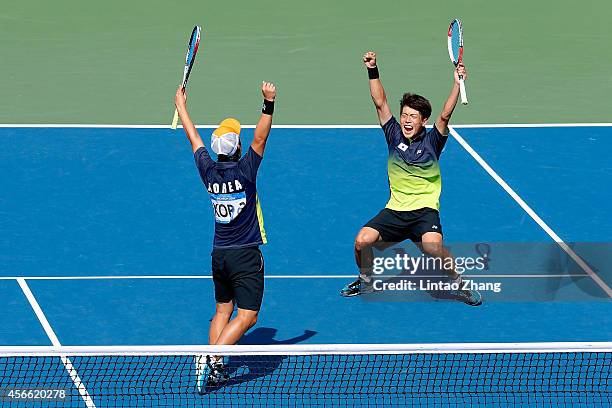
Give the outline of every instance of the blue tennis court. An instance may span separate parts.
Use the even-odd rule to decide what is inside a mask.
[[[215,310],[209,261],[214,220],[185,135],[162,127],[42,126],[5,126],[0,129],[0,164],[2,175],[0,259],[2,306],[0,342],[3,346],[49,346],[206,345],[209,322]],[[263,247],[267,274],[264,302],[257,325],[247,334],[240,344],[265,345],[306,344],[602,342],[611,340],[612,306],[610,300],[611,272],[599,253],[596,267],[575,271],[579,278],[562,284],[564,296],[547,302],[520,297],[513,301],[486,302],[477,309],[454,301],[378,302],[341,298],[337,292],[356,275],[352,251],[354,237],[359,228],[385,205],[388,195],[385,140],[378,127],[273,127],[258,183],[269,244]],[[456,126],[441,159],[443,182],[441,212],[446,242],[554,243],[555,237],[567,243],[607,243],[612,235],[610,165],[604,159],[612,149],[612,125]],[[519,276],[503,278],[527,292],[542,279],[526,269]],[[254,130],[245,128],[244,143],[248,143]]]

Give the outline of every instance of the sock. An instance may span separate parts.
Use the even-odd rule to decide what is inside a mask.
[[[362,273],[361,272],[359,276],[360,280],[361,280],[367,283],[370,283],[371,279],[371,276]]]

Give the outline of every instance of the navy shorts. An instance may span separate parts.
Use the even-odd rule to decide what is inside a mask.
[[[257,311],[260,309],[263,297],[264,283],[264,263],[262,254],[258,247],[248,247],[233,249],[214,249],[212,253],[212,271],[216,302],[223,303],[234,301],[238,308]]]
[[[383,241],[390,243],[398,243],[408,239],[416,243],[421,242],[423,235],[428,232],[436,232],[442,234],[442,228],[438,211],[430,208],[425,208],[409,211],[398,211],[385,208],[364,225],[378,231]]]

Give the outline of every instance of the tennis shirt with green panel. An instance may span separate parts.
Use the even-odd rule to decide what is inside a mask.
[[[385,208],[397,211],[411,211],[426,208],[439,210],[439,200],[441,192],[441,176],[439,164],[440,156],[448,137],[439,132],[435,125],[429,130],[424,129],[410,140],[403,135],[400,125],[393,116],[382,126],[388,146],[388,176],[390,192],[390,198]]]

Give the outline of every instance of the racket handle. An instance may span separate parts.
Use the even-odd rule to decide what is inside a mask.
[[[176,108],[175,110],[171,126],[171,129],[176,130],[178,125],[178,120],[179,118],[178,111]]]
[[[467,94],[466,92],[464,80],[462,76],[460,76],[459,79],[460,92],[461,102],[463,105],[467,105],[468,103]]]

